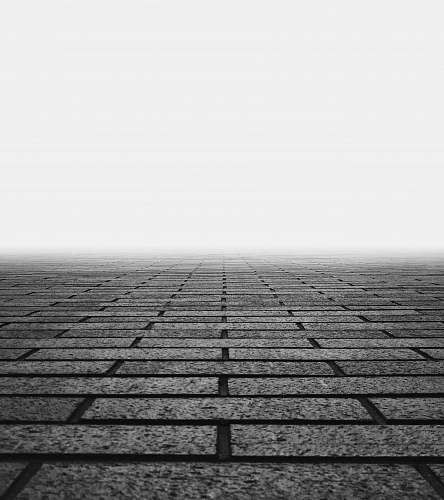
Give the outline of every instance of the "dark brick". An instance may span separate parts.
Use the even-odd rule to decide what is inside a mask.
[[[22,348],[26,349],[35,348],[92,348],[121,347],[129,347],[134,339],[135,338],[129,338],[125,339],[121,338],[117,339],[99,338],[86,339],[64,338],[57,338],[53,339],[10,339],[1,341],[4,347]]]
[[[384,339],[318,339],[319,344],[323,347],[328,348],[402,348],[417,347],[421,348],[430,347],[444,347],[444,338],[411,338],[395,339]]]
[[[282,331],[276,330],[272,331],[250,330],[239,331],[235,330],[231,330],[227,333],[229,338],[252,339],[258,338],[269,339],[285,339],[322,338],[344,338],[344,332],[340,331],[324,331],[320,332],[316,331],[295,330],[291,331]],[[345,333],[347,338],[388,338],[385,333],[378,331],[361,330],[355,331],[349,330]]]
[[[96,361],[92,362],[84,361],[67,362],[61,361],[27,361],[8,361],[10,362],[0,364],[0,374],[99,374],[104,373],[113,365],[113,361],[103,362]]]

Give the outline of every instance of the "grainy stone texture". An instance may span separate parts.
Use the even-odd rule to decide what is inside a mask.
[[[230,378],[229,387],[231,395],[273,394],[303,395],[312,394],[340,394],[345,395],[350,394],[398,394],[413,393],[417,394],[428,393],[442,393],[444,385],[444,377],[382,377],[374,378],[354,377],[304,378],[299,378]]]
[[[232,447],[234,455],[263,455],[328,456],[379,456],[383,457],[410,456],[442,456],[444,452],[444,426],[435,426],[431,428],[427,426],[405,425],[394,426],[382,425],[366,426],[350,424],[346,426],[340,425],[335,426],[277,425],[246,426],[233,424],[232,429]]]
[[[60,394],[64,395],[75,394],[81,394],[85,395],[92,394],[161,394],[165,393],[172,394],[190,394],[217,393],[217,379],[211,378],[186,377],[166,378],[142,377],[121,378],[113,377],[105,378],[87,377],[89,378],[61,377],[54,377],[49,378],[0,377],[0,394],[10,394],[14,393],[29,394]]]
[[[74,454],[78,453],[95,454],[99,453],[162,454],[209,454],[214,453],[215,434],[215,427],[167,426],[148,426],[101,425],[84,427],[79,425],[37,425],[18,425],[0,426],[0,439],[3,453],[17,454],[24,453],[63,453]]]
[[[444,406],[444,262],[407,259],[373,260],[288,257],[161,256],[154,258],[97,258],[18,260],[0,260],[0,494],[19,499],[201,499],[428,499],[444,497]]]
[[[371,400],[375,405],[384,415],[388,419],[444,419],[444,398],[399,398],[395,399],[389,398],[375,398]]]
[[[0,421],[41,420],[66,420],[83,399],[65,398],[52,398],[30,397],[0,397]]]
[[[147,419],[237,419],[243,420],[266,419],[311,419],[315,420],[354,419],[370,419],[369,415],[358,401],[351,399],[288,399],[278,398],[274,399],[266,398],[199,398],[181,400],[177,399],[127,399],[123,400],[97,399],[92,407],[84,414],[84,418]]]
[[[228,361],[215,362],[197,361],[176,362],[170,361],[166,363],[161,361],[153,361],[139,362],[137,361],[125,362],[117,372],[119,374],[130,374],[134,375],[141,374],[151,375],[158,374],[207,375],[227,375],[232,374],[267,375],[334,375],[334,371],[328,364],[321,362],[286,362],[274,361],[270,362],[250,361]]]
[[[439,499],[438,495],[413,467],[402,465],[312,464],[265,464],[152,463],[148,464],[119,464],[105,465],[85,464],[63,465],[46,464],[28,484],[18,497],[21,500],[58,500],[62,498],[76,500],[107,500],[111,498],[132,499],[149,498],[163,500],[177,498],[189,500],[200,499],[219,499],[253,500],[260,498],[273,500],[304,499],[333,499],[338,500],[358,498],[367,500],[382,499],[392,500],[405,499]]]

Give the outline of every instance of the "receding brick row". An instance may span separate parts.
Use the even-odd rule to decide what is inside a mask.
[[[311,399],[229,398],[198,398],[182,400],[165,398],[157,399],[97,399],[84,415],[86,419],[230,419],[250,420],[261,419],[273,419],[280,420],[297,419],[320,420],[336,419],[341,420],[369,420],[370,416],[358,401],[351,399]]]
[[[23,355],[28,351],[25,349],[6,349],[0,348],[0,360],[14,360],[18,358],[19,356]]]
[[[78,374],[103,374],[113,366],[113,361],[104,362],[100,361],[73,361],[69,362],[61,361],[28,361],[11,361],[0,364],[0,375],[15,374],[69,374],[73,375]]]
[[[435,457],[444,455],[444,426],[404,425],[340,425],[336,426],[328,425],[251,425],[247,426],[233,424],[231,429],[232,443],[232,450],[234,455],[285,456],[325,457],[334,456],[389,457],[421,456]]]
[[[146,426],[102,425],[92,426],[70,425],[10,425],[6,426],[0,424],[0,440],[2,444],[2,453],[12,454],[45,453],[66,453],[71,454],[86,453],[95,454],[99,453],[112,454],[178,454],[182,455],[195,454],[215,454],[216,428],[212,426]]]
[[[284,362],[276,361],[234,361],[229,360],[225,361],[141,361],[125,361],[116,373],[121,374],[140,374],[153,375],[151,374],[214,375],[245,374],[256,375],[311,375],[315,376],[324,375],[335,375],[333,370],[326,362],[300,361],[288,361]]]
[[[62,420],[67,420],[77,406],[81,403],[82,399],[78,398],[54,398],[32,397],[0,397],[0,421],[41,420],[57,421]]]
[[[231,395],[272,394],[292,394],[296,395],[303,394],[390,394],[394,393],[405,394],[415,393],[419,394],[436,393],[443,393],[444,377],[381,377],[375,378],[353,377],[286,378],[249,378],[229,379],[229,390]]]
[[[421,359],[421,356],[417,353],[408,349],[384,349],[380,348],[376,349],[313,349],[253,349],[255,348],[247,349],[232,348],[230,351],[230,359],[305,359],[318,360],[363,359]]]
[[[444,420],[444,398],[398,398],[394,399],[388,398],[372,398],[371,400],[375,406],[379,409],[386,418],[391,419],[429,419]]]
[[[407,361],[338,361],[337,364],[347,375],[421,375],[444,375],[444,361],[423,360]]]
[[[217,379],[213,378],[186,377],[142,378],[135,377],[131,378],[98,378],[94,377],[82,378],[68,378],[54,377],[50,378],[28,377],[0,377],[0,394],[119,394],[197,394],[217,394]]]
[[[105,349],[96,348],[84,349],[62,349],[55,348],[51,349],[41,349],[29,357],[33,360],[42,359],[77,359],[81,360],[96,359],[193,359],[221,359],[221,350],[216,348],[181,348],[159,349],[151,348]],[[411,357],[417,356],[414,352]]]
[[[18,495],[19,500],[25,500],[70,498],[76,499],[91,498],[103,500],[111,498],[143,498],[148,491],[153,498],[235,498],[246,498],[278,500],[294,497],[295,491],[300,499],[325,498],[326,491],[329,499],[340,500],[347,498],[401,498],[411,500],[423,499],[434,500],[440,498],[435,491],[413,467],[407,465],[345,464],[294,464],[250,463],[165,463],[126,464],[45,464]]]

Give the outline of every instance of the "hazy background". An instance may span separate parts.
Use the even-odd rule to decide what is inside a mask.
[[[348,0],[299,2],[287,1],[107,0],[3,0],[0,6],[0,208],[1,218],[0,251],[71,250],[289,250],[294,249],[443,250],[444,112],[444,3],[440,0],[387,0],[362,3]]]

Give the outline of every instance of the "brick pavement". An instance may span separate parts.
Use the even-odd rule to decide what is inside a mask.
[[[444,265],[443,261],[261,257],[213,257],[43,259],[0,262],[0,492],[7,499],[209,498],[213,499],[364,498],[444,498]]]

